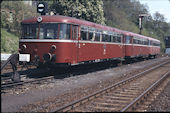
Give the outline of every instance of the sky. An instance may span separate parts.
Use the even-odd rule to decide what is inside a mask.
[[[163,14],[166,19],[166,22],[170,22],[170,0],[140,0],[138,1],[142,4],[147,4],[148,8],[149,6],[149,11],[152,16],[153,16],[153,15],[156,11],[160,13],[161,14]]]

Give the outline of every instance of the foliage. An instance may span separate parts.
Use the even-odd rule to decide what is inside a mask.
[[[17,52],[18,48],[18,43],[19,39],[18,36],[12,34],[7,32],[6,29],[1,28],[1,53],[12,53]]]
[[[4,11],[2,12],[1,13],[1,27],[5,28],[7,25],[7,23],[9,23],[8,19],[7,19],[9,14],[7,14],[9,13]]]
[[[147,13],[148,15],[149,10],[147,5],[143,5],[137,0],[54,0],[50,1],[44,0],[39,0],[36,2],[41,1],[45,1],[49,4],[48,5],[49,12],[52,11],[57,14],[73,17],[86,20],[97,23],[113,27],[132,32],[139,33],[139,27],[138,29],[139,19],[139,14],[143,14]],[[36,7],[30,6],[23,3],[23,1],[1,1],[1,27],[7,29],[8,32],[13,33],[18,36],[20,35],[20,24],[22,20],[31,17],[40,15],[36,12]],[[164,42],[164,37],[166,36],[170,36],[170,23],[166,23],[165,20],[166,20],[163,15],[158,12],[157,12],[152,16],[145,17],[144,16],[142,26],[143,24],[142,34],[151,37],[161,40],[161,45],[162,51],[165,47]],[[1,42],[1,51],[13,51],[11,50],[7,50],[6,46],[11,44],[6,44],[9,42],[7,41],[3,41],[6,39],[4,33],[7,34],[7,32],[3,30],[1,31],[2,37],[3,35]],[[11,39],[7,39],[9,40],[13,40],[13,39],[11,34]]]
[[[104,14],[106,21],[106,25],[119,28],[125,30],[137,33],[139,33],[139,27],[138,29],[139,21],[139,14],[149,14],[148,7],[148,6],[140,4],[140,2],[136,0],[103,0],[104,6]],[[152,16],[144,17],[143,19],[142,26],[143,24],[142,35],[143,35],[155,38],[160,40],[161,42],[161,46],[162,52],[165,47],[164,42],[164,37],[166,36],[170,36],[170,25],[167,25],[169,24],[165,22],[165,19],[163,15],[157,12],[156,12],[152,18]]]
[[[54,11],[54,12],[59,14],[62,15],[73,17],[75,17],[80,19],[84,19],[89,21],[101,24],[105,24],[104,22],[105,20],[103,10],[103,1],[101,0],[89,0],[91,1],[87,0],[54,0],[52,5],[50,6],[50,10]]]
[[[35,7],[33,7],[23,3],[23,1],[2,1],[1,4],[1,12],[2,16],[1,16],[2,18],[1,19],[2,27],[8,29],[8,31],[13,33],[19,36],[20,30],[20,24],[23,19],[34,16],[38,15],[36,13]]]

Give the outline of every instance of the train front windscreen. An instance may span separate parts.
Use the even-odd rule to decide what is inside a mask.
[[[70,24],[60,23],[42,23],[40,24],[22,24],[22,35],[21,39],[70,39]],[[58,29],[58,25],[60,29],[59,31]]]
[[[22,34],[21,39],[36,39],[37,38],[38,30],[38,24],[22,24]]]

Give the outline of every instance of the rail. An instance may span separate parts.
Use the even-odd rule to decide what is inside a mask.
[[[153,67],[152,68],[140,73],[126,79],[114,84],[113,85],[98,91],[94,93],[89,95],[77,100],[70,103],[61,107],[56,109],[56,110],[53,111],[55,112],[59,112],[63,111],[64,112],[68,111],[77,106],[86,102],[87,101],[91,100],[93,98],[98,97],[98,96],[103,94],[108,91],[111,90],[111,89],[126,83],[127,82],[131,81],[151,71],[157,69],[157,68],[170,62],[170,61],[166,62],[165,62]]]
[[[20,85],[29,83],[38,82],[44,80],[53,79],[55,77],[53,76],[48,76],[50,77],[45,77],[34,80],[26,81],[22,81],[15,83],[16,82],[7,84],[1,84],[1,89],[5,89],[6,88]]]
[[[5,61],[4,62],[1,66],[1,72],[7,65],[8,64],[10,63],[12,67],[13,71],[12,78],[13,81],[20,81],[20,76],[18,72],[17,71],[17,64],[19,60],[19,55],[15,53],[16,54],[13,54]]]
[[[149,92],[153,91],[151,90],[157,87],[160,82],[161,84],[161,80],[162,82],[170,73],[170,71],[169,71],[163,75],[160,79],[153,84],[146,90],[133,101],[121,110],[121,112],[124,112],[130,109],[130,108],[135,109],[132,107],[136,104],[138,104],[138,102],[143,98],[147,98],[145,96],[147,95],[148,97]]]

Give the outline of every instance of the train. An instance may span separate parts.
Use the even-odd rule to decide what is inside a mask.
[[[30,62],[35,62],[39,65],[50,64],[54,64],[59,66],[72,65],[76,65],[84,63],[110,61],[137,58],[156,57],[160,52],[160,41],[156,39],[131,32],[107,26],[76,18],[58,15],[40,15],[42,16],[29,18],[22,21],[21,24],[22,34],[19,40],[19,54],[26,54],[30,56]]]
[[[165,39],[165,54],[169,54],[167,55],[170,56],[170,36],[166,36]]]

